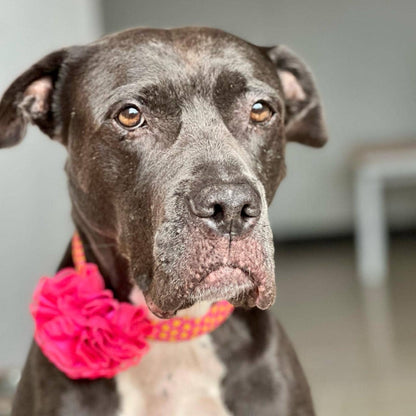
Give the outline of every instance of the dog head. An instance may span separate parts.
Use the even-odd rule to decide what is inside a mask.
[[[295,141],[319,148],[327,141],[320,103],[310,72],[300,59],[285,47],[260,48],[219,30],[203,28],[184,28],[169,30],[135,29],[108,36],[92,44],[62,49],[45,57],[20,76],[6,91],[0,104],[0,147],[13,146],[23,138],[28,121],[35,124],[50,137],[61,142],[68,149],[67,172],[75,222],[112,240],[128,265],[128,277],[140,287],[152,312],[161,317],[168,317],[198,301],[226,299],[238,306],[268,308],[275,299],[275,287],[272,233],[268,222],[267,209],[280,182],[285,175],[285,146],[287,141]]]

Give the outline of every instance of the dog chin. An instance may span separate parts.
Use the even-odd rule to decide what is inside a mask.
[[[205,303],[213,303],[222,300],[226,300],[237,307],[244,307],[248,308],[257,307],[261,309],[266,309],[272,305],[275,296],[274,285],[272,285],[272,290],[265,294],[265,287],[257,282],[258,278],[249,272],[237,267],[227,266],[222,266],[210,272],[199,282],[192,289],[184,290],[187,294],[172,305],[173,300],[170,296],[169,306],[160,304],[154,301],[151,291],[145,293],[144,298],[149,309],[156,317],[163,319],[169,319],[176,315],[178,311],[188,309],[194,305]]]
[[[250,308],[257,307],[261,309],[267,309],[274,303],[275,297],[275,292],[274,275],[267,277],[266,273],[255,274],[238,267],[233,267],[228,266],[222,266],[208,274],[194,289],[190,297],[192,301],[197,302],[208,300],[213,302],[221,300],[226,300],[237,307],[243,307]]]
[[[250,273],[246,272],[241,269],[228,266],[223,266],[209,273],[201,283],[196,286],[190,296],[191,301],[196,302],[206,301],[208,300],[214,302],[221,300],[227,300],[234,304],[240,305],[246,303],[247,298],[255,292],[257,292],[255,284]]]

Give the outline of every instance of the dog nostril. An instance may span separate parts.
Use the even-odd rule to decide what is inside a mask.
[[[212,215],[212,218],[217,221],[221,221],[224,217],[224,211],[221,205],[219,204],[215,204],[213,208],[214,211]]]
[[[245,219],[256,217],[260,216],[260,212],[259,208],[254,206],[250,204],[245,204],[242,209],[241,212],[241,216],[244,220]]]
[[[244,205],[241,211],[241,214],[240,214],[243,219],[249,218],[251,216],[248,213],[248,207],[249,207],[247,203],[246,205]]]

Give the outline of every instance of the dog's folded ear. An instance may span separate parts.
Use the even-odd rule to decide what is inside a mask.
[[[30,122],[36,125],[45,133],[52,138],[56,135],[56,116],[53,111],[54,93],[60,74],[63,64],[69,53],[69,49],[61,49],[46,56],[31,67],[16,79],[5,92],[0,102],[0,148],[12,146],[20,142],[25,135],[27,123]]]
[[[327,133],[323,119],[321,103],[311,74],[306,65],[290,50],[284,46],[277,46],[269,48],[263,48],[263,50],[275,66],[281,82],[285,101],[285,113],[286,139],[315,147],[322,147],[327,141]]]

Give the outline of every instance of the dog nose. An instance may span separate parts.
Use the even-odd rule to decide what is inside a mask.
[[[261,212],[261,201],[257,192],[249,184],[222,184],[218,185],[212,185],[204,188],[189,199],[191,211],[197,218],[204,222],[217,233],[222,235],[227,234],[236,235],[240,235],[250,230],[256,224]]]

